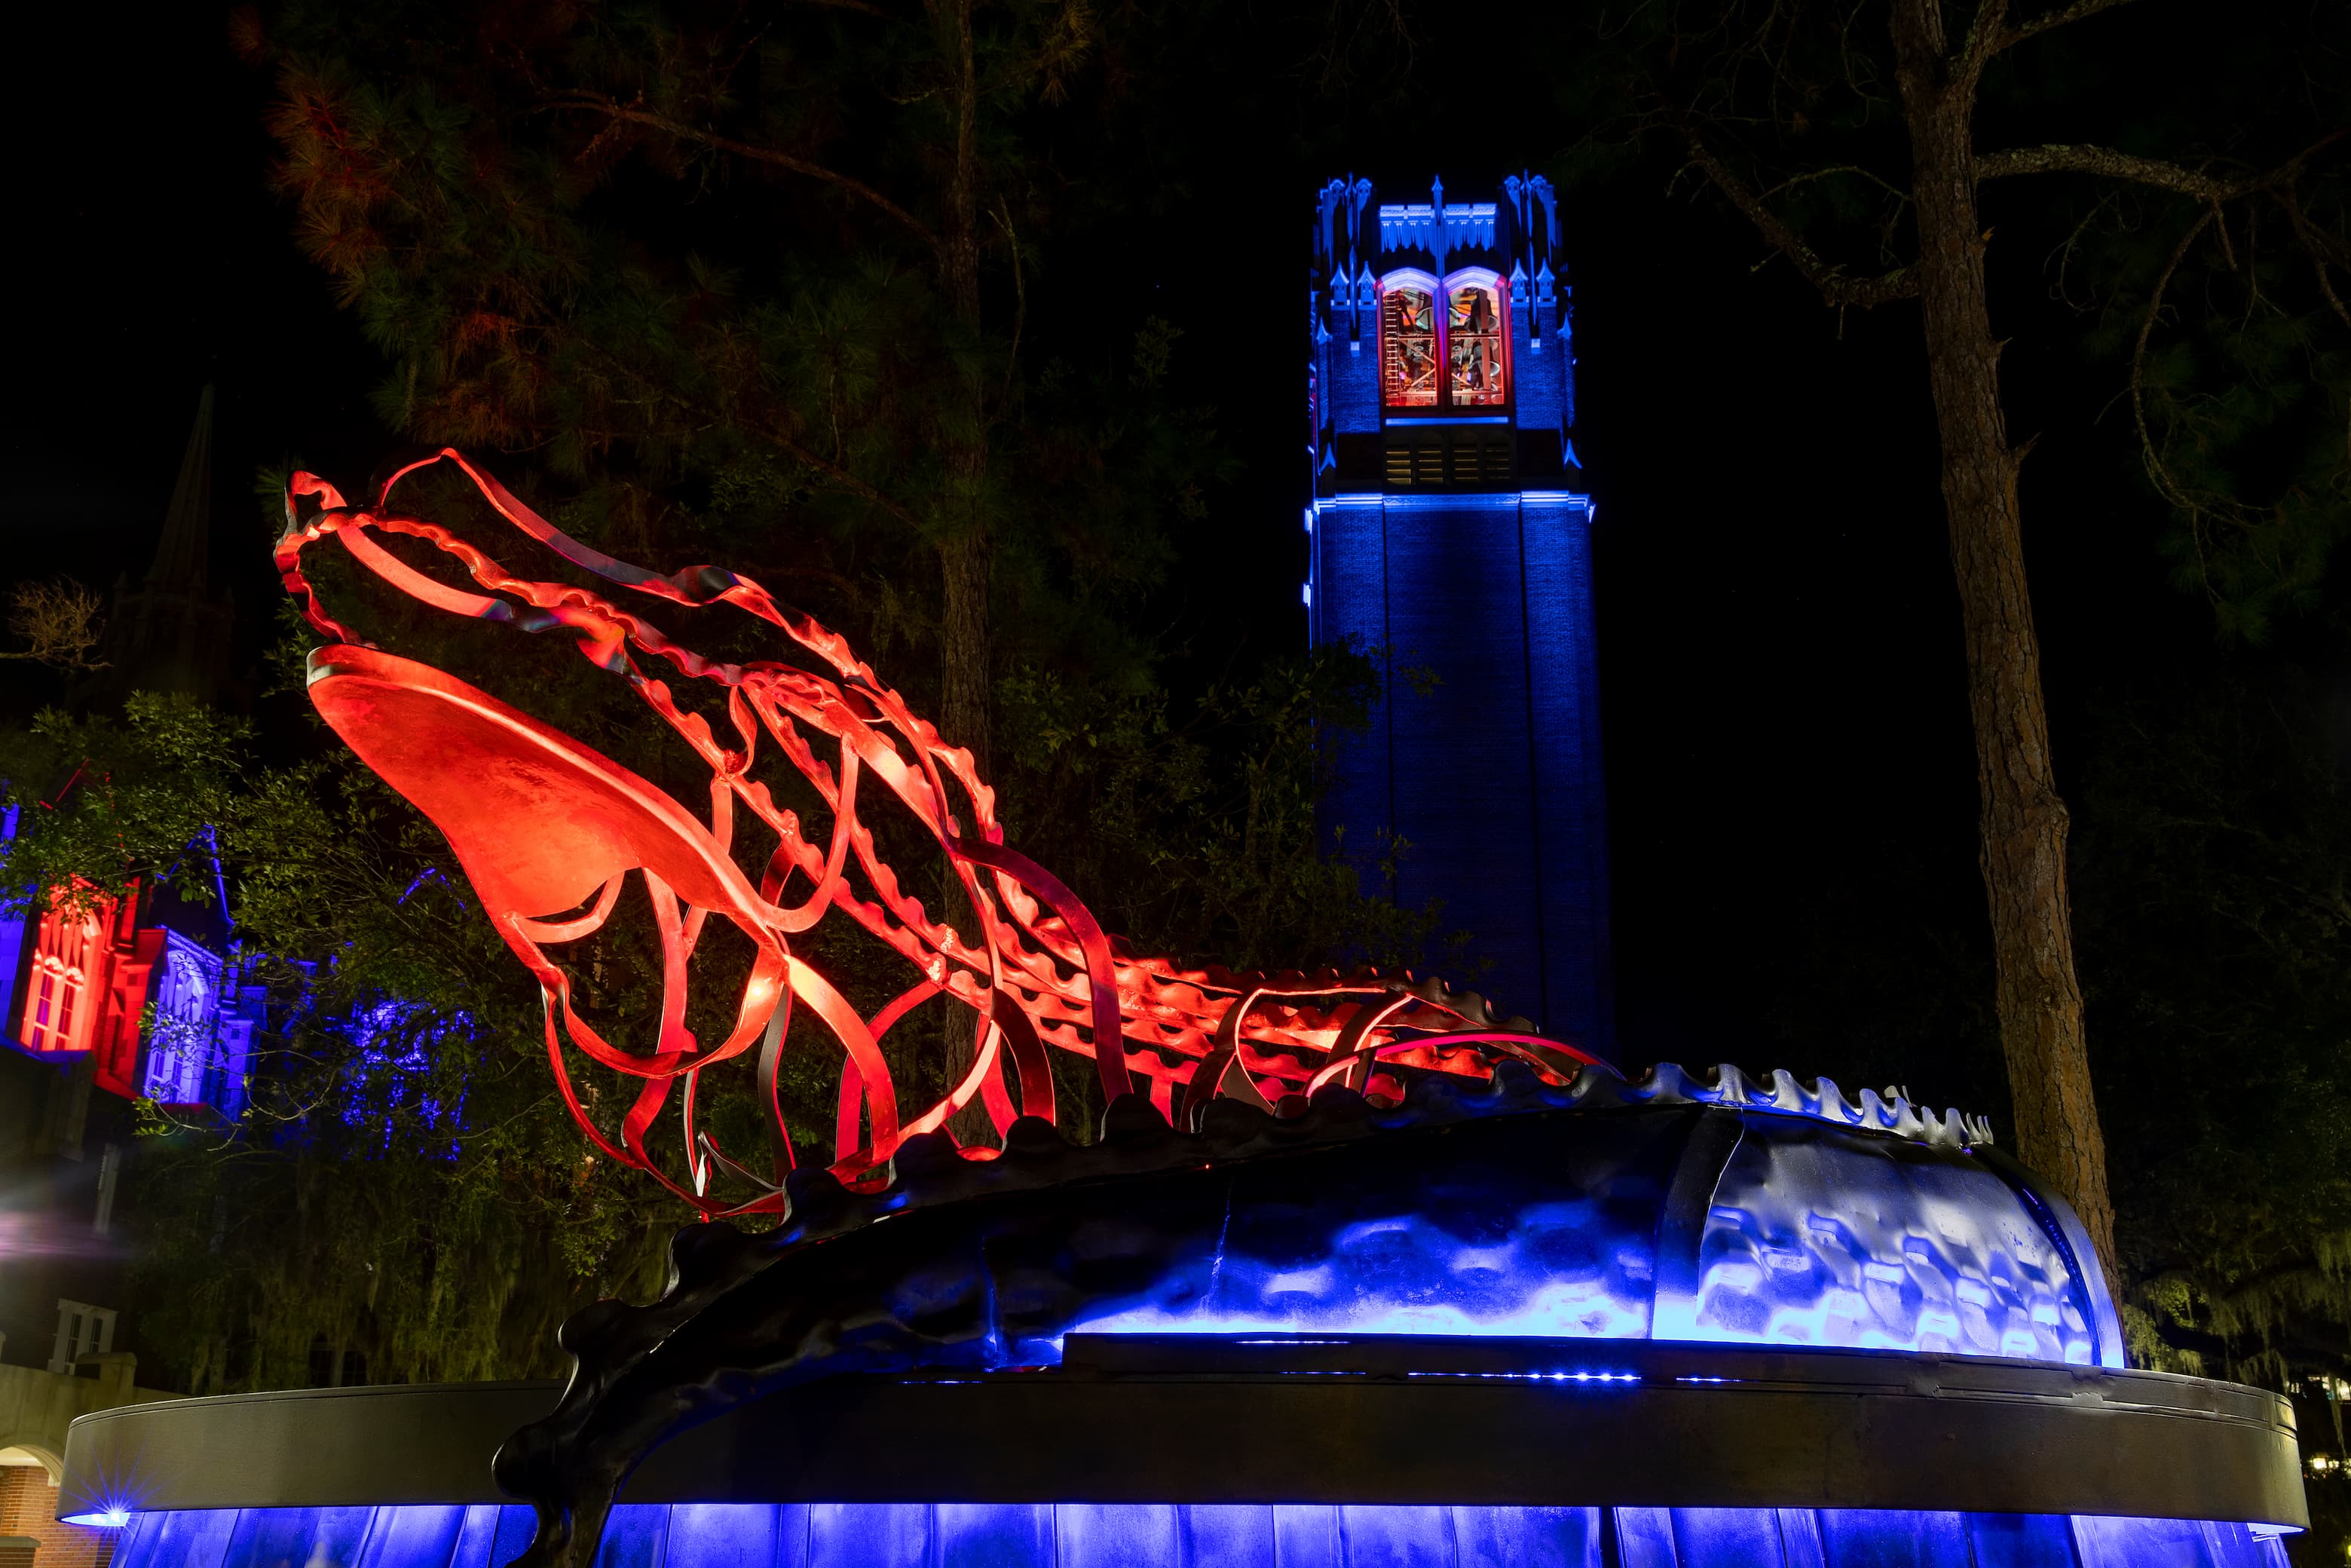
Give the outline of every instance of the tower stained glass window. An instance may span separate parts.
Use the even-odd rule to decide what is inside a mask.
[[[1449,290],[1447,340],[1449,400],[1455,406],[1503,404],[1508,395],[1503,340],[1505,319],[1495,286],[1481,281],[1457,285]]]
[[[1383,290],[1382,329],[1384,402],[1391,407],[1432,406],[1437,402],[1437,344],[1433,295],[1426,290],[1409,285],[1394,285]]]

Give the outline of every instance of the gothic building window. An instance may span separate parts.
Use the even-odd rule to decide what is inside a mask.
[[[53,965],[41,965],[37,963],[37,979],[33,1015],[26,1032],[28,1043],[37,1051],[71,1049],[73,1017],[82,979],[78,971]]]
[[[166,930],[165,963],[158,967],[143,1086],[146,1096],[163,1105],[190,1105],[204,1102],[204,1081],[217,1030],[219,960],[177,933]]]
[[[87,1048],[89,1019],[85,997],[93,949],[98,946],[98,917],[63,906],[53,907],[40,921],[27,1008],[21,1035],[26,1044],[37,1052]]]
[[[58,1326],[49,1370],[61,1375],[74,1376],[78,1359],[88,1354],[110,1353],[118,1312],[61,1298],[57,1302]]]
[[[1509,402],[1509,309],[1506,285],[1484,268],[1468,268],[1442,280],[1411,269],[1392,273],[1382,281],[1380,311],[1383,402],[1389,409],[1499,406]]]
[[[165,942],[162,931],[139,929],[137,894],[122,898],[97,896],[92,889],[81,888],[82,909],[62,886],[53,891],[36,929],[17,1038],[35,1051],[88,1051],[94,1053],[95,1083],[103,1090],[130,1099],[141,1093],[136,1075],[141,1017],[147,999],[150,972]]]
[[[1499,405],[1507,400],[1504,338],[1506,324],[1496,286],[1480,280],[1458,283],[1449,290],[1447,342],[1449,399],[1457,406]]]
[[[1433,290],[1415,277],[1397,277],[1383,287],[1381,309],[1384,401],[1390,407],[1435,406],[1438,401],[1437,372],[1439,349]]]

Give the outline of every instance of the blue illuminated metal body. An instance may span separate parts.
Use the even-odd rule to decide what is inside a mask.
[[[1570,304],[1552,190],[1542,178],[1506,180],[1494,199],[1447,201],[1442,190],[1374,190],[1369,181],[1332,182],[1319,196],[1311,334],[1312,545],[1306,595],[1311,640],[1376,650],[1385,694],[1367,736],[1326,737],[1336,774],[1323,827],[1373,884],[1411,908],[1441,899],[1443,930],[1467,932],[1488,970],[1473,982],[1500,1008],[1600,1055],[1614,1057],[1604,802],[1593,619],[1592,516],[1572,443],[1575,404]],[[1507,295],[1510,390],[1503,406],[1384,408],[1380,381],[1382,280],[1401,275],[1488,277]]]
[[[2175,1520],[1828,1510],[940,1502],[929,1503],[622,1505],[608,1526],[597,1568],[2283,1568],[2287,1560],[2276,1534],[2241,1524]],[[139,1515],[114,1556],[115,1568],[272,1568],[309,1563],[344,1568],[496,1568],[515,1557],[531,1535],[527,1508],[411,1506],[217,1510]]]
[[[1392,1159],[1378,1150],[1333,1151],[1332,1164],[1310,1171],[1276,1163],[1238,1169],[1204,1199],[1188,1226],[1199,1245],[1172,1248],[1143,1291],[1104,1298],[1055,1333],[1332,1332],[1661,1340],[1888,1349],[2122,1366],[2122,1334],[2108,1291],[2041,1199],[1953,1137],[1887,1136],[1879,1128],[1917,1113],[1866,1092],[1868,1110],[1846,1106],[1833,1084],[1811,1094],[1785,1074],[1762,1086],[1725,1067],[1709,1083],[1667,1065],[1624,1089],[1591,1073],[1590,1092],[1653,1107],[1650,1114],[1590,1114],[1569,1129],[1495,1117],[1472,1158]],[[1659,1113],[1675,1103],[1712,1105],[1712,1124]],[[1008,1346],[1008,1360],[1050,1359],[1043,1341]]]
[[[1973,1120],[1818,1082],[1658,1068],[1631,1082],[1595,1067],[1562,1085],[1504,1063],[1489,1085],[1431,1075],[1398,1107],[1333,1089],[1286,1121],[1239,1106],[1180,1134],[1136,1100],[1083,1147],[1036,1126],[987,1163],[915,1141],[873,1191],[801,1182],[805,1212],[764,1239],[711,1226],[681,1234],[662,1303],[601,1308],[601,1339],[571,1384],[329,1390],[148,1404],[82,1418],[68,1439],[61,1511],[126,1520],[120,1568],[507,1568],[532,1536],[532,1512],[496,1500],[525,1494],[598,1547],[529,1561],[566,1568],[1024,1565],[1677,1568],[1752,1563],[1793,1568],[2282,1568],[2278,1536],[2305,1523],[2290,1406],[2266,1391],[2125,1369],[2115,1307],[2076,1219]],[[575,1468],[553,1478],[488,1458],[502,1446]]]

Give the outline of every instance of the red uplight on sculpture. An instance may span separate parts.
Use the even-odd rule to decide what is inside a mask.
[[[793,1005],[813,1011],[843,1052],[831,1170],[854,1179],[978,1098],[1000,1133],[1019,1114],[1056,1119],[1048,1046],[1095,1058],[1106,1099],[1138,1091],[1187,1125],[1219,1094],[1269,1110],[1330,1082],[1375,1091],[1375,1062],[1485,1077],[1498,1056],[1518,1056],[1552,1074],[1593,1060],[1511,1020],[1497,1025],[1481,998],[1405,975],[1197,972],[1126,950],[1058,878],[1004,844],[993,797],[967,751],[946,742],[831,631],[782,607],[752,580],[709,566],[663,577],[594,551],[554,528],[453,449],[393,474],[371,510],[353,508],[324,480],[296,474],[276,559],[287,586],[329,643],[310,654],[309,695],[331,727],[443,831],[501,936],[541,985],[550,1064],[566,1103],[597,1149],[648,1172],[704,1212],[775,1212],[795,1155],[774,1095]],[[441,670],[376,649],[321,611],[299,562],[304,548],[330,535],[381,580],[433,608],[532,632],[565,630],[591,664],[622,676],[711,770],[706,821],[623,766]],[[518,577],[444,528],[389,510],[391,490],[417,468],[445,460],[458,466],[508,523],[575,566],[626,589],[692,611],[727,605],[770,623],[816,670],[768,660],[735,665],[705,659],[615,604],[575,587]],[[664,950],[664,1007],[651,1051],[622,1049],[576,1011],[571,978],[549,953],[604,925],[632,871],[642,873]],[[941,993],[971,1010],[976,1048],[968,1071],[937,1102],[911,1113],[900,1104],[881,1043],[910,1010]],[[926,912],[860,818],[860,795],[880,787],[907,810],[947,855],[978,942]],[[869,1018],[794,952],[792,942],[836,914],[898,953],[911,970],[908,988]],[[754,1051],[771,1148],[763,1171],[729,1155],[695,1120],[699,1071]],[[695,948],[713,914],[748,937],[756,955],[726,1039],[705,1046],[684,1024]],[[640,1084],[613,1136],[582,1105],[566,1046]],[[814,835],[753,776],[763,744],[780,753],[831,814],[829,829]],[[462,564],[481,593],[436,581],[384,549],[376,531],[423,539]],[[643,658],[723,692],[725,737],[639,664]],[[644,1136],[677,1090],[687,1169],[664,1172],[647,1154]],[[736,862],[737,820],[747,814],[775,842],[755,873]],[[709,1194],[719,1170],[753,1194],[731,1204]]]

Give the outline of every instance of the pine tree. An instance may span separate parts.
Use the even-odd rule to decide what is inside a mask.
[[[2351,272],[2339,140],[2351,111],[2343,91],[2340,16],[2271,20],[2102,0],[2027,7],[2003,1],[1890,0],[1885,6],[1677,0],[1600,28],[1603,47],[1579,57],[1569,89],[1596,165],[1646,148],[1734,216],[1744,251],[1758,244],[1834,312],[1917,308],[1937,427],[1980,780],[1980,864],[1991,924],[1998,1019],[2021,1156],[2072,1201],[2115,1275],[2114,1216],[2075,966],[2066,849],[2069,816],[2058,790],[2026,565],[2019,478],[2032,442],[2011,439],[1990,286],[1995,209],[2044,233],[2053,254],[2095,251],[2099,305],[2137,329],[2127,391],[2141,416],[2147,470],[2188,522],[2203,580],[2230,587],[2222,610],[2252,624],[2279,595],[2307,588],[2327,542],[2346,528],[2344,421],[2351,398],[2340,347],[2321,352],[2313,335],[2351,333],[2339,295]],[[2325,498],[2246,505],[2226,471],[2255,424],[2274,434],[2287,379],[2335,433],[2296,478]],[[2224,276],[2252,246],[2257,263],[2231,300],[2180,287],[2181,270]],[[2272,65],[2282,55],[2312,62],[2299,90],[2280,93]],[[2197,368],[2188,342],[2227,345]],[[2054,188],[2008,198],[2018,184]]]

